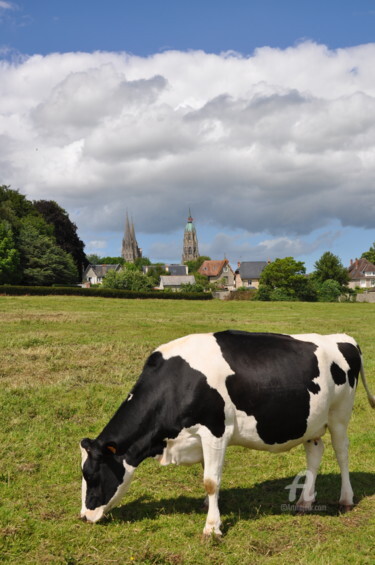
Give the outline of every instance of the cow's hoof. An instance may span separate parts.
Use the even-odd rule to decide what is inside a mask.
[[[203,539],[206,540],[220,540],[222,537],[222,533],[220,529],[218,528],[211,528],[205,527],[203,531]]]
[[[354,509],[354,504],[339,504],[339,512],[342,513],[346,513]]]
[[[202,542],[205,543],[218,544],[222,542],[223,537],[221,532],[215,532],[213,529],[211,532],[207,533],[203,532],[202,537]]]

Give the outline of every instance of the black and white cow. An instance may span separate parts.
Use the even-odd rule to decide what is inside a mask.
[[[107,511],[118,503],[128,488],[136,468],[145,458],[156,457],[162,465],[204,463],[204,487],[208,496],[208,511],[204,534],[220,534],[220,518],[218,498],[226,446],[235,445],[273,452],[283,452],[303,443],[306,451],[307,468],[313,480],[306,481],[297,505],[301,510],[308,510],[312,504],[316,476],[324,449],[321,438],[328,427],[341,472],[342,481],[340,503],[344,508],[353,506],[353,493],[349,479],[347,426],[351,415],[359,372],[371,404],[375,408],[375,398],[370,393],[363,373],[360,349],[353,338],[344,334],[332,335],[288,335],[223,331],[217,333],[189,335],[161,346],[150,355],[135,386],[110,421],[95,440],[83,439],[81,443],[83,480],[81,516],[91,522],[99,521]]]

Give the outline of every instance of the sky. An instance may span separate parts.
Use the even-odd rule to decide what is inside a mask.
[[[345,266],[373,245],[375,232],[375,0],[234,0],[230,2],[217,0],[0,0],[0,182],[35,200],[55,200],[76,224],[86,252],[119,257],[127,212],[133,220],[139,246],[152,261],[180,263],[184,229],[190,208],[197,231],[200,254],[216,259],[228,258],[233,268],[240,261],[272,260],[289,256],[304,262],[308,273],[326,250],[336,254]]]

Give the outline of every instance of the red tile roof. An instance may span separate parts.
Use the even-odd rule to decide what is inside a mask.
[[[214,277],[219,276],[222,272],[224,268],[230,262],[226,259],[222,260],[208,260],[204,261],[198,271],[202,275],[210,277]]]

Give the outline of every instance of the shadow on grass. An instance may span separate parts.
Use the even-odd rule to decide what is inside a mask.
[[[273,515],[294,514],[293,502],[288,501],[289,491],[286,487],[292,483],[296,477],[292,476],[287,478],[270,480],[256,484],[250,488],[243,487],[223,488],[220,492],[220,509],[223,522],[223,532],[227,532],[239,519],[255,520],[266,515]],[[126,497],[123,506],[116,508],[111,512],[113,519],[128,522],[137,522],[146,518],[151,519],[156,518],[161,515],[199,513],[206,514],[207,511],[203,504],[204,497],[202,487],[202,497],[190,497],[183,495],[159,500],[155,500],[145,496],[126,504]],[[341,479],[339,474],[318,475],[316,486],[317,497],[312,514],[323,516],[334,516],[340,513],[338,503],[340,491]],[[355,504],[359,503],[363,498],[375,494],[375,473],[351,472],[351,481],[355,496]]]

